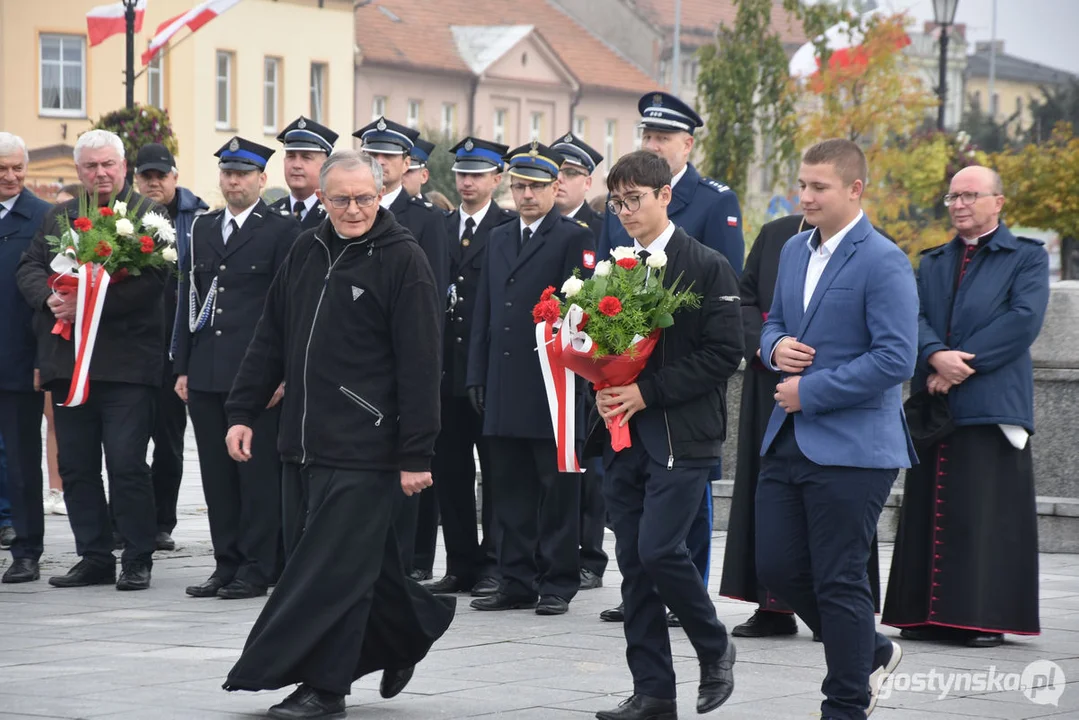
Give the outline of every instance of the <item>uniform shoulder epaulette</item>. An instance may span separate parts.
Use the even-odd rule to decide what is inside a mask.
[[[410,197],[410,202],[429,209],[433,209],[434,205],[430,202],[425,200],[418,197]]]
[[[730,191],[730,187],[711,178],[703,176],[700,179],[701,184],[719,193],[727,192]]]
[[[271,208],[276,210],[282,216],[287,217],[293,215],[288,209],[284,208]]]

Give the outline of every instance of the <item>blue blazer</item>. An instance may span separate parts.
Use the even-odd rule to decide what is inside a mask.
[[[804,370],[798,387],[802,410],[793,414],[795,437],[804,456],[820,465],[884,469],[907,468],[917,461],[903,414],[902,383],[912,376],[916,360],[918,327],[918,298],[914,274],[906,254],[873,228],[864,215],[837,247],[817,285],[807,308],[803,312],[803,293],[811,251],[806,241],[817,231],[800,233],[788,241],[782,250],[774,298],[761,334],[761,358],[770,366],[775,344],[789,335],[817,350],[812,364]],[[760,454],[765,455],[788,415],[777,403],[770,417]]]
[[[0,219],[0,391],[33,391],[33,371],[36,359],[36,341],[32,326],[33,310],[19,291],[15,278],[16,270],[21,258],[43,221],[50,204],[34,195],[30,190],[24,189],[17,198],[10,212]]]
[[[918,287],[921,304],[919,320],[919,357],[912,390],[923,389],[931,369],[928,357],[939,350],[956,349],[975,354],[970,364],[976,373],[947,393],[955,425],[1006,424],[1020,425],[1033,434],[1033,370],[1030,349],[1041,328],[1049,297],[1049,257],[1041,241],[1014,236],[1003,223],[984,248],[975,255],[953,300],[957,263],[963,252],[962,241],[958,239],[923,253],[918,274]],[[952,333],[948,338],[949,315]]]

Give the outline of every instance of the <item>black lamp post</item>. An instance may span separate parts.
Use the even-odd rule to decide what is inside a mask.
[[[947,96],[947,69],[948,35],[949,29],[954,23],[957,8],[958,0],[933,0],[934,19],[940,30],[939,86],[938,93],[940,100],[938,111],[937,126],[939,130],[943,131]]]
[[[126,68],[125,73],[126,95],[126,106],[129,110],[134,107],[134,62],[135,8],[138,0],[123,0],[125,10],[124,14],[126,29]]]

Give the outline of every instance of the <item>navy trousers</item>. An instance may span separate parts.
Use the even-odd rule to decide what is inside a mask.
[[[867,563],[879,516],[898,471],[817,465],[805,457],[797,445],[792,423],[789,419],[762,460],[756,495],[756,558],[758,577],[762,585],[783,599],[823,641],[828,671],[821,689],[826,698],[822,704],[822,716],[844,720],[864,720],[869,700],[868,675],[890,657],[892,642],[876,631],[873,599],[867,573]]]
[[[616,557],[623,579],[621,588],[625,614],[624,631],[627,643],[626,657],[633,677],[635,693],[671,700],[676,696],[674,672],[665,606],[677,615],[701,663],[717,661],[727,649],[727,631],[719,620],[701,574],[692,562],[686,541],[708,483],[709,467],[669,469],[651,459],[638,439],[632,446],[614,456],[605,469],[603,489],[607,510],[616,538]]]
[[[41,452],[42,441],[41,424],[44,394],[37,392],[20,392],[0,391],[0,429],[6,462],[7,490],[11,505],[11,522],[18,536],[10,548],[13,559],[27,558],[37,562],[43,551],[44,520],[43,513]]]

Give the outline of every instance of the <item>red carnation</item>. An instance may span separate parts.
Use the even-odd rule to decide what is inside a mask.
[[[622,305],[619,299],[613,296],[606,296],[598,302],[598,310],[605,315],[612,317],[618,315],[622,310]]]
[[[107,258],[112,254],[113,250],[110,244],[103,240],[98,242],[95,248],[95,252],[99,258]]]
[[[626,270],[631,270],[635,268],[638,264],[638,260],[634,258],[623,258],[616,261],[616,265]]]
[[[587,313],[582,313],[581,319],[578,325],[578,330],[583,330],[587,325],[589,321],[590,317]]]
[[[139,239],[141,252],[145,254],[149,254],[153,252],[155,248],[154,240],[150,237],[145,235]]]
[[[534,322],[539,323],[543,322],[554,323],[560,318],[561,309],[560,304],[556,299],[550,298],[542,300],[535,305],[533,309],[533,316]]]
[[[88,232],[92,227],[92,223],[90,219],[85,217],[79,217],[74,220],[72,224],[75,229],[81,232]]]
[[[556,290],[555,286],[549,286],[541,293],[540,302],[546,301],[551,299]]]
[[[99,214],[104,217],[111,216],[115,214],[111,208],[107,207],[101,207],[99,210]]]

